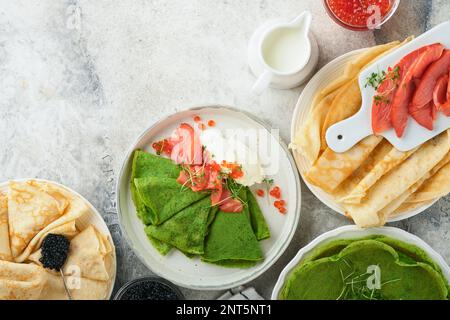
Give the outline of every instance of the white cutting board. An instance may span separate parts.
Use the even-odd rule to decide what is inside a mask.
[[[450,21],[439,25],[418,37],[412,41],[380,59],[361,72],[359,78],[359,84],[362,96],[362,105],[360,111],[352,117],[337,123],[330,127],[326,133],[326,138],[328,146],[334,151],[340,153],[348,150],[364,138],[373,134],[371,119],[371,111],[373,98],[376,92],[375,89],[369,86],[365,88],[367,79],[373,72],[377,73],[382,70],[387,70],[388,67],[392,67],[397,63],[405,56],[411,52],[424,46],[439,42],[443,44],[447,49],[450,49]],[[447,117],[440,111],[437,118],[434,122],[434,130],[431,131],[421,126],[409,115],[407,126],[402,137],[398,139],[393,128],[380,134],[385,138],[397,149],[401,151],[408,151],[416,147],[446,130],[450,127],[450,117]]]

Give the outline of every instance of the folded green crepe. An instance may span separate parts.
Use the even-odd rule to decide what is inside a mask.
[[[248,267],[253,265],[258,261],[263,259],[263,254],[252,228],[247,205],[244,205],[243,211],[239,213],[232,213],[224,212],[219,210],[210,228],[209,233],[206,239],[204,254],[201,259],[206,262],[222,265],[228,267]],[[246,201],[246,190],[239,195],[242,200]]]
[[[394,300],[401,299],[405,300],[440,299],[446,299],[448,294],[447,282],[440,272],[434,268],[435,263],[431,265],[425,262],[415,260],[414,255],[422,255],[422,249],[384,236],[372,236],[362,240],[353,239],[339,240],[329,243],[318,249],[319,254],[313,254],[317,259],[311,260],[311,256],[294,269],[288,278],[280,295],[280,299],[298,299],[302,300],[313,299],[325,300],[332,299],[373,299]],[[373,274],[368,272],[368,266],[379,266],[381,288],[377,289],[369,289],[367,284]],[[384,242],[389,242],[404,250],[400,251]],[[330,253],[338,251],[338,253],[327,257],[326,252]]]
[[[175,179],[158,177],[146,177],[133,180],[142,203],[146,206],[146,214],[151,216],[149,219],[153,225],[158,225],[164,222],[180,211],[200,200],[209,196],[209,193],[203,192],[194,192],[188,188],[183,188]]]
[[[136,150],[133,155],[131,178],[130,185],[131,195],[139,218],[147,225],[152,223],[151,218],[152,214],[148,212],[148,210],[141,199],[135,187],[134,180],[138,178],[149,177],[162,177],[175,179],[179,176],[180,168],[169,159],[154,155],[148,153],[140,150]]]
[[[254,196],[248,188],[243,188],[239,197],[245,201],[243,213],[230,213],[220,212],[217,206],[211,207],[209,192],[194,192],[188,188],[184,188],[176,181],[181,169],[169,159],[153,155],[137,149],[133,156],[131,179],[131,194],[136,207],[138,217],[147,225],[145,231],[151,243],[162,255],[166,255],[174,246],[188,257],[192,258],[196,255],[201,255],[204,261],[228,267],[235,267],[244,268],[252,266],[264,257],[257,241],[270,237],[270,233],[264,217]]]
[[[152,237],[179,249],[184,253],[193,254],[204,254],[204,240],[207,232],[209,215],[212,210],[210,197],[207,197],[187,207],[162,224],[157,226],[153,225],[147,226],[145,229],[146,234]]]
[[[266,222],[263,214],[258,204],[256,199],[253,194],[249,188],[247,188],[247,200],[249,209],[251,224],[257,240],[261,240],[266,239],[270,237],[270,232],[268,226]]]

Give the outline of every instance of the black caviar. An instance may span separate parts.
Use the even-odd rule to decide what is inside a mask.
[[[174,290],[168,286],[162,283],[155,281],[150,280],[146,281],[137,282],[126,289],[126,291],[120,296],[120,300],[179,300],[180,298]]]
[[[70,241],[66,237],[62,235],[52,234],[48,234],[43,241],[41,248],[41,253],[42,255],[39,261],[43,264],[44,268],[52,269],[58,271],[62,268],[66,260],[69,251]]]

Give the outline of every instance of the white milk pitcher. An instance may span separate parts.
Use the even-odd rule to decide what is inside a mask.
[[[260,94],[270,85],[274,77],[281,78],[290,78],[301,73],[310,60],[311,54],[311,43],[308,35],[309,33],[312,17],[310,11],[305,11],[293,20],[287,23],[277,23],[268,28],[261,36],[258,45],[258,57],[264,69],[252,89],[256,94]]]

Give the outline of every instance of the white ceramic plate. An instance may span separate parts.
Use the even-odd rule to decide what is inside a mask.
[[[117,185],[117,203],[120,225],[125,236],[134,251],[144,264],[157,274],[180,286],[202,290],[215,290],[231,288],[253,280],[264,272],[275,263],[288,246],[296,230],[300,215],[301,193],[298,174],[293,159],[286,146],[270,134],[270,139],[280,147],[276,160],[280,163],[278,172],[271,176],[281,188],[283,197],[287,202],[287,213],[283,215],[279,214],[272,205],[268,203],[267,198],[257,198],[271,231],[271,238],[260,242],[265,257],[264,261],[253,267],[248,269],[226,268],[202,262],[199,258],[189,259],[177,250],[172,250],[167,256],[163,256],[156,251],[148,240],[144,231],[144,226],[138,218],[130,193],[129,187],[131,170],[132,154],[135,149],[141,149],[151,152],[151,143],[167,137],[183,122],[194,124],[193,117],[198,114],[206,123],[210,118],[216,121],[216,128],[221,130],[232,129],[254,129],[267,131],[267,127],[254,117],[230,107],[222,106],[207,106],[194,108],[177,113],[158,122],[143,132],[129,150],[124,160]]]
[[[361,49],[349,52],[333,60],[323,67],[307,84],[301,94],[296,106],[292,120],[291,127],[291,141],[294,141],[295,134],[304,122],[306,121],[311,108],[311,102],[313,101],[315,94],[324,88],[330,83],[330,79],[334,79],[343,74],[346,64],[352,60],[365,49]],[[303,155],[294,151],[293,155],[299,171],[305,183],[314,195],[323,203],[333,210],[344,215],[344,210],[341,205],[334,200],[331,196],[321,189],[309,183],[305,178],[303,173],[308,171],[310,167],[309,163]],[[424,211],[434,204],[437,200],[430,203],[407,212],[396,215],[388,219],[387,222],[392,222],[406,219],[416,215]]]
[[[418,237],[412,234],[400,229],[392,227],[384,227],[365,229],[358,228],[357,226],[352,225],[350,226],[344,226],[322,234],[300,250],[290,263],[284,268],[279,277],[272,293],[271,300],[277,300],[285,282],[291,271],[301,262],[318,246],[339,239],[346,239],[359,238],[371,235],[383,235],[391,237],[416,246],[424,250],[432,260],[433,260],[438,264],[447,280],[450,282],[450,268],[445,261],[442,256],[435,251],[426,243]]]
[[[106,235],[113,249],[113,271],[112,278],[109,285],[109,291],[106,299],[110,299],[111,297],[115,282],[116,277],[117,263],[116,258],[115,247],[113,242],[112,237],[108,228],[102,217],[95,207],[85,198],[75,191],[65,186],[55,182],[47,180],[41,179],[37,179],[34,178],[30,179],[18,179],[13,181],[23,181],[34,180],[38,182],[46,183],[51,184],[66,190],[75,196],[83,200],[90,210],[89,214],[83,216],[76,220],[76,225],[79,230],[82,230],[86,228],[91,225],[95,226],[96,229],[104,235]],[[8,182],[2,182],[0,185],[0,190],[5,194],[8,190]]]

